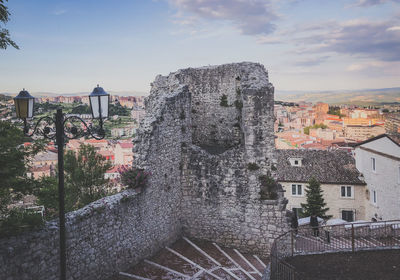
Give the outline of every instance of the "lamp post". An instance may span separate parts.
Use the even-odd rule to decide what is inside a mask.
[[[33,118],[34,112],[34,98],[24,88],[14,99],[17,117],[24,121],[24,134],[27,136],[40,135],[48,139],[55,140],[57,146],[58,156],[58,181],[59,203],[60,244],[60,280],[66,280],[66,249],[65,226],[64,188],[64,147],[65,139],[73,139],[85,135],[89,135],[99,140],[104,138],[105,134],[103,127],[103,119],[108,118],[109,96],[98,84],[89,96],[92,114],[93,119],[99,119],[100,126],[97,128],[92,127],[92,123],[88,125],[82,118],[75,116],[68,116],[64,115],[61,108],[57,109],[54,119],[48,116],[40,118],[36,123],[31,133],[29,133],[30,129],[26,120]],[[76,126],[75,122],[80,122],[84,126]]]

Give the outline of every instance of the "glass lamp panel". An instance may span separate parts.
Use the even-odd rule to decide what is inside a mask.
[[[26,99],[17,99],[15,103],[16,107],[16,113],[17,117],[23,119],[28,117],[28,100]]]
[[[28,118],[32,118],[33,116],[33,115],[34,99],[29,99],[28,104],[29,102],[28,107]]]
[[[90,96],[90,101],[92,112],[93,118],[99,118],[99,97],[97,96]]]
[[[101,107],[101,117],[103,118],[107,118],[108,116],[109,97],[109,95],[104,95],[100,97],[101,104],[100,109]]]

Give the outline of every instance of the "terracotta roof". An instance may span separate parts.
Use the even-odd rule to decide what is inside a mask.
[[[120,148],[125,148],[123,149],[128,148],[133,148],[133,143],[117,143],[122,147]]]
[[[50,170],[52,168],[48,165],[45,165],[43,166],[32,167],[31,169],[31,172],[35,172],[44,171]]]
[[[322,183],[341,184],[356,184],[365,185],[365,182],[359,179],[360,174],[356,168],[354,159],[347,152],[338,150],[333,151],[315,150],[294,150],[276,150],[277,162],[278,181],[285,182],[308,182],[312,176]],[[292,166],[289,161],[290,156],[291,157],[303,158],[302,162],[302,166]]]

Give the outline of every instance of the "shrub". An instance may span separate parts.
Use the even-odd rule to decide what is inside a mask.
[[[278,198],[277,189],[277,184],[274,179],[269,176],[265,175],[261,175],[260,174],[259,179],[261,186],[260,195],[261,200],[274,200]]]
[[[243,108],[243,103],[239,100],[235,100],[234,104],[237,109],[240,110]]]
[[[186,113],[182,110],[180,114],[180,119],[183,120],[186,118],[185,114]]]
[[[121,176],[121,182],[129,188],[137,188],[144,187],[150,174],[149,172],[144,171],[144,169],[142,169],[135,167],[133,167],[129,168],[123,167],[118,170]]]
[[[22,209],[11,209],[8,213],[6,217],[0,221],[0,237],[7,236],[15,235],[33,229],[43,227],[44,223],[43,219],[41,215],[42,214],[30,212]]]
[[[220,106],[225,107],[229,107],[227,97],[227,95],[223,94],[221,97],[220,102]]]
[[[248,170],[253,171],[258,170],[259,168],[259,166],[255,163],[248,163]]]

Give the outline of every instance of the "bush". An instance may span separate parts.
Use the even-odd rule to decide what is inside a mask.
[[[223,94],[221,97],[220,102],[220,106],[225,107],[229,107],[227,97],[227,95]]]
[[[261,188],[260,192],[261,200],[274,200],[278,198],[277,189],[277,184],[274,179],[269,176],[265,175],[261,175],[260,177],[259,175],[259,180],[262,187]]]
[[[122,168],[118,170],[121,176],[121,182],[129,188],[137,188],[144,187],[150,174],[149,172],[144,171],[144,169],[140,169],[136,167],[126,168],[127,167],[122,167]]]
[[[259,166],[255,163],[248,163],[248,170],[253,171],[258,170],[259,168]]]
[[[239,110],[241,110],[243,108],[243,104],[240,100],[236,100],[234,103],[236,108]]]
[[[29,230],[42,227],[44,224],[41,214],[29,212],[25,210],[21,209],[11,209],[3,220],[0,220],[0,237],[9,236],[15,235],[23,232]]]

